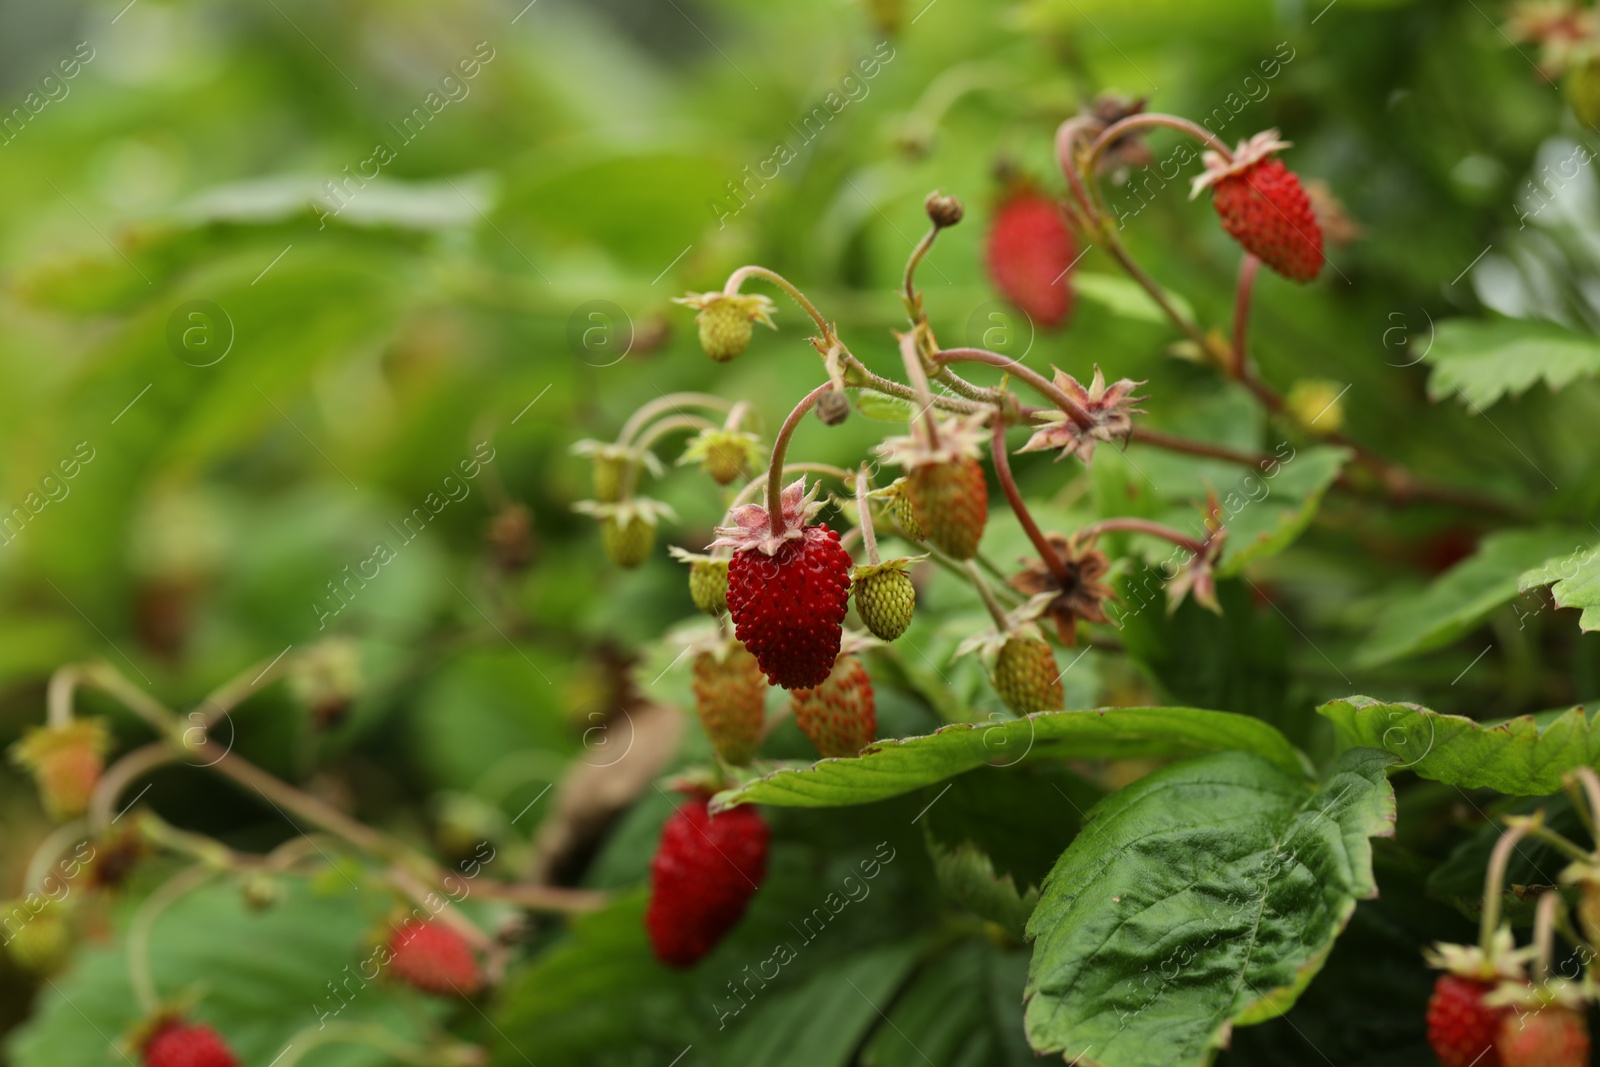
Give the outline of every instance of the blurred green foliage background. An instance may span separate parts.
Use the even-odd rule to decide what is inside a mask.
[[[998,298],[983,277],[981,240],[1004,163],[1055,191],[1054,127],[1108,88],[1213,125],[1228,142],[1275,125],[1293,143],[1291,166],[1326,183],[1364,230],[1309,288],[1262,277],[1253,346],[1267,381],[1337,380],[1351,436],[1437,480],[1496,493],[1582,535],[1600,502],[1599,391],[1588,380],[1475,409],[1427,399],[1421,353],[1438,321],[1492,310],[1588,329],[1600,322],[1596,182],[1587,169],[1528,224],[1528,182],[1581,135],[1557,93],[1500,33],[1500,6],[1436,0],[1018,0],[904,0],[890,36],[863,2],[708,0],[105,2],[0,5],[0,126],[0,234],[0,510],[15,517],[0,548],[0,741],[41,720],[46,678],[62,663],[103,658],[172,705],[186,708],[228,677],[334,634],[356,642],[366,686],[346,720],[321,730],[281,686],[263,691],[230,716],[241,754],[372,821],[448,851],[461,834],[492,833],[513,866],[546,809],[509,823],[593,743],[630,663],[690,608],[681,568],[660,551],[638,572],[616,572],[574,502],[589,495],[587,462],[567,453],[577,438],[610,438],[634,407],[678,389],[751,399],[768,434],[820,374],[792,304],[735,365],[714,367],[697,351],[691,317],[668,300],[757,261],[800,283],[874,370],[894,370],[895,286],[934,187],[962,196],[969,220],[944,236],[919,274],[935,329],[946,344],[978,342]],[[1261,714],[1316,751],[1313,703],[1364,690],[1491,718],[1593,697],[1600,664],[1567,615],[1491,622],[1497,651],[1452,687],[1483,642],[1459,642],[1401,667],[1358,667],[1355,652],[1393,598],[1421,589],[1489,528],[1483,517],[1429,508],[1388,511],[1333,495],[1299,545],[1224,586],[1225,624],[1190,608],[1086,660],[1069,707],[1159,698]],[[172,975],[205,972],[251,1063],[266,1063],[351,952],[343,937],[372,917],[363,901],[323,895],[252,927],[220,889],[172,932]],[[684,1042],[633,914],[590,921],[596,955],[541,956],[539,980],[568,998],[546,1005],[524,989],[500,1019],[535,1063],[665,1063]],[[1278,439],[1224,384],[1166,351],[1178,337],[1096,252],[1088,254],[1071,329],[1035,338],[1027,363],[1148,380],[1150,423],[1258,448]],[[1135,253],[1206,322],[1227,322],[1237,250],[1185,188],[1192,171],[1165,185],[1110,188]],[[91,1012],[117,1013],[117,937],[101,930],[57,987],[0,963],[0,1020],[14,1065],[103,1063],[106,1040],[59,999],[64,982]],[[172,823],[260,849],[295,832],[281,814],[197,769],[161,771],[145,801]],[[927,908],[913,859],[895,867],[863,934],[871,952],[836,965],[888,994],[904,974]],[[1016,1058],[1020,957],[974,941],[958,949],[995,987],[939,1064]],[[797,815],[781,868],[807,872],[797,909],[876,835]],[[28,855],[49,830],[25,776],[0,770],[0,898],[19,889]],[[666,802],[645,799],[577,878],[592,886],[638,886]],[[725,501],[695,472],[673,472],[649,488],[682,516],[665,540],[700,549]],[[1317,993],[1291,1018],[1338,1061],[1417,1028],[1368,1013],[1371,1033],[1352,1032]],[[853,465],[890,427],[858,417],[835,431],[807,421],[793,456]],[[1024,488],[1066,516],[1089,489],[1080,464],[1015,460]],[[395,531],[466,460],[493,456],[411,541]],[[885,732],[921,732],[939,716],[911,687],[883,696]],[[381,542],[395,557],[344,603],[331,590]],[[1295,1030],[1251,1030],[1258,1062],[1295,1062]],[[83,706],[112,716],[123,748],[148,738],[138,721],[89,695]],[[796,129],[833,92],[848,101],[811,140]],[[428,1022],[381,994],[371,1014],[403,1029]],[[492,1045],[507,1036],[468,1010],[451,1025]],[[305,1063],[387,1063],[377,1053],[328,1049]],[[1364,913],[1354,936],[1384,943],[1393,915]],[[808,1010],[876,1026],[818,989]],[[745,181],[783,142],[795,150],[774,178]],[[290,937],[302,972],[263,978]],[[728,1062],[774,1062],[747,1031]],[[934,1034],[943,992],[907,1007]],[[776,927],[784,908],[768,898],[750,921]],[[1098,492],[1128,471],[1109,448]],[[533,518],[525,541],[506,514],[519,505]],[[868,1062],[902,1062],[881,1037]],[[978,697],[960,713],[977,719],[998,705]],[[932,608],[973,614],[958,597]]]

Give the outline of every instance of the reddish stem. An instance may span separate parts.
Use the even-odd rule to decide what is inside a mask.
[[[1004,369],[1024,381],[1037,391],[1048,398],[1082,429],[1091,429],[1095,424],[1092,416],[1067,393],[1039,373],[1004,355],[984,349],[963,347],[942,350],[933,356],[935,362],[942,365],[954,362],[973,362],[986,364]]]
[[[780,526],[783,521],[782,500],[784,460],[790,438],[802,418],[815,404],[822,394],[834,388],[831,382],[825,382],[806,395],[789,414],[779,431],[773,445],[767,483],[767,507],[769,522]]]
[[[1088,128],[1098,121],[1089,116],[1078,116],[1065,122],[1058,128],[1055,145],[1058,164],[1067,180],[1074,196],[1089,223],[1098,229],[1100,225],[1100,216],[1084,185],[1073,152],[1075,144],[1088,133]]]
[[[1112,142],[1135,129],[1154,127],[1163,127],[1177,130],[1203,143],[1219,154],[1225,162],[1232,162],[1232,153],[1225,144],[1209,131],[1187,119],[1162,113],[1140,113],[1120,120],[1103,130],[1089,147],[1084,166],[1085,171],[1092,174],[1099,157]]]
[[[994,418],[991,454],[997,478],[1013,512],[1043,561],[1057,580],[1064,583],[1068,577],[1066,567],[1031,515],[1016,484],[1010,468],[1005,437],[1006,424],[997,412]]]
[[[1096,536],[1103,533],[1122,532],[1143,533],[1161,538],[1199,555],[1205,550],[1205,543],[1193,539],[1173,528],[1153,521],[1134,517],[1119,517],[1100,520],[1078,529],[1078,536]]]

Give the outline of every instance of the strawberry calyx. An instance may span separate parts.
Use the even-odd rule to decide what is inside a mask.
[[[920,467],[951,463],[966,459],[981,458],[983,447],[991,435],[985,426],[990,416],[988,412],[975,412],[969,415],[935,418],[936,428],[934,443],[930,443],[927,436],[915,433],[886,439],[875,449],[880,457],[909,471]],[[895,487],[874,494],[889,496]]]
[[[1441,942],[1424,951],[1424,957],[1429,966],[1467,980],[1484,983],[1496,983],[1507,981],[1522,985],[1527,985],[1527,962],[1531,949],[1517,949],[1509,925],[1503,925],[1492,934],[1490,951],[1486,953],[1480,945],[1460,945]]]
[[[1215,150],[1208,149],[1202,153],[1203,172],[1192,180],[1190,199],[1195,199],[1204,190],[1227,178],[1240,175],[1252,167],[1272,157],[1275,153],[1292,146],[1291,142],[1281,140],[1278,129],[1268,129],[1240,142],[1230,159]]]
[[[1022,453],[1059,448],[1058,460],[1076,454],[1087,464],[1091,463],[1097,442],[1125,442],[1133,431],[1132,415],[1144,413],[1137,405],[1145,398],[1132,395],[1134,389],[1146,383],[1124,378],[1108,386],[1100,367],[1096,365],[1091,383],[1087,388],[1071,375],[1054,367],[1054,384],[1069,396],[1090,418],[1089,426],[1082,426],[1064,411],[1054,410],[1039,413],[1046,421],[1017,452]]]
[[[781,514],[774,518],[763,505],[751,503],[734,508],[729,514],[730,524],[716,528],[717,537],[707,548],[731,548],[736,552],[757,550],[768,556],[776,554],[785,542],[803,537],[807,524],[824,505],[816,499],[820,489],[819,482],[807,492],[804,475],[782,490]]]

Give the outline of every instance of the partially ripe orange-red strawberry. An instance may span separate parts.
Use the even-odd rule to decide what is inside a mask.
[[[1206,171],[1195,181],[1195,193],[1209,186],[1214,190],[1213,202],[1225,229],[1245,249],[1284,277],[1301,284],[1315,279],[1324,261],[1322,232],[1308,196],[1296,175],[1272,154],[1289,145],[1277,139],[1277,131],[1269,130],[1241,143],[1232,160],[1225,161],[1214,151],[1205,152]]]
[[[1586,1019],[1581,1008],[1551,1004],[1521,1012],[1511,1011],[1502,1019],[1496,1049],[1501,1067],[1587,1067],[1590,1063],[1590,1042]]]
[[[793,691],[792,703],[796,724],[824,757],[853,757],[874,739],[876,726],[874,694],[869,674],[856,656],[841,656],[827,679],[817,687]]]
[[[31,729],[12,748],[11,753],[15,762],[31,771],[38,787],[43,805],[54,819],[64,820],[81,815],[87,810],[91,794],[100,777],[110,742],[109,732],[102,720],[95,718],[79,718],[62,725],[47,725]]]
[[[999,206],[991,225],[987,241],[986,258],[990,275],[1000,292],[1039,325],[1048,328],[1065,323],[1073,308],[1073,294],[1067,274],[1078,256],[1077,244],[1057,203],[1027,187],[1008,196]]]
[[[173,1021],[162,1025],[144,1046],[142,1062],[143,1067],[239,1067],[238,1061],[216,1031],[207,1026]]]
[[[725,645],[700,652],[693,662],[693,687],[699,719],[717,754],[729,763],[739,765],[748,763],[760,746],[765,722],[765,704],[768,684],[758,663],[738,641],[728,641]]]
[[[697,795],[690,797],[666,823],[651,868],[652,892],[644,920],[655,955],[668,966],[683,969],[697,963],[737,924],[766,875],[769,828],[754,807],[740,806],[712,817],[708,810],[708,797]]]
[[[734,525],[718,528],[719,537],[712,545],[736,549],[729,566],[727,602],[737,635],[773,684],[789,689],[813,687],[826,679],[838,654],[843,636],[842,623],[847,613],[852,561],[841,545],[839,535],[824,524],[807,524],[817,506],[805,492],[802,478],[783,491],[782,515],[773,517],[760,505],[746,505],[733,512]]]
[[[437,996],[472,995],[482,987],[482,975],[473,951],[459,933],[440,922],[408,919],[396,929],[387,944],[391,972],[402,981],[424,992]]]

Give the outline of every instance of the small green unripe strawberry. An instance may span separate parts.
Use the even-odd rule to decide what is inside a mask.
[[[912,561],[907,559],[893,559],[874,565],[857,566],[854,573],[853,592],[857,613],[872,634],[884,641],[893,641],[903,634],[911,622],[915,603],[915,589],[906,569]]]
[[[71,937],[67,921],[60,906],[48,900],[38,912],[33,912],[23,900],[0,906],[0,920],[3,924],[5,950],[20,968],[37,973],[47,973],[55,970],[64,962],[71,945]]]
[[[888,507],[890,515],[907,536],[919,541],[926,540],[926,534],[917,520],[905,487],[905,479],[902,478],[891,486],[892,492],[888,499]]]
[[[693,688],[698,716],[705,731],[718,755],[729,764],[742,765],[750,761],[761,744],[765,720],[765,701],[769,683],[756,660],[738,641],[730,640],[713,649],[701,652],[693,663]]]
[[[1046,642],[1036,637],[1014,634],[1007,639],[998,654],[993,670],[992,680],[994,688],[1007,707],[1018,714],[1027,714],[1039,711],[1061,710],[1064,706],[1064,688],[1053,652]]]
[[[730,560],[690,552],[673,545],[668,551],[673,558],[690,565],[689,588],[692,600],[698,610],[713,617],[719,617],[728,610],[727,603],[728,579]]]
[[[680,466],[697,461],[718,485],[728,485],[748,473],[756,461],[760,448],[759,440],[752,434],[738,429],[707,428],[691,440],[678,460]]]
[[[1287,410],[1302,427],[1314,433],[1331,434],[1337,433],[1343,427],[1344,415],[1340,400],[1345,390],[1336,382],[1318,379],[1297,381],[1292,385],[1286,398]]]
[[[675,298],[675,302],[698,309],[697,321],[700,345],[710,358],[718,362],[727,362],[741,354],[749,344],[756,321],[775,329],[771,316],[776,309],[771,300],[765,296],[718,292],[689,293],[684,298]]]
[[[660,517],[673,514],[667,505],[645,498],[634,498],[620,503],[580,502],[574,506],[576,510],[593,516],[599,521],[602,546],[608,558],[617,566],[629,569],[637,567],[647,559],[654,545]]]

